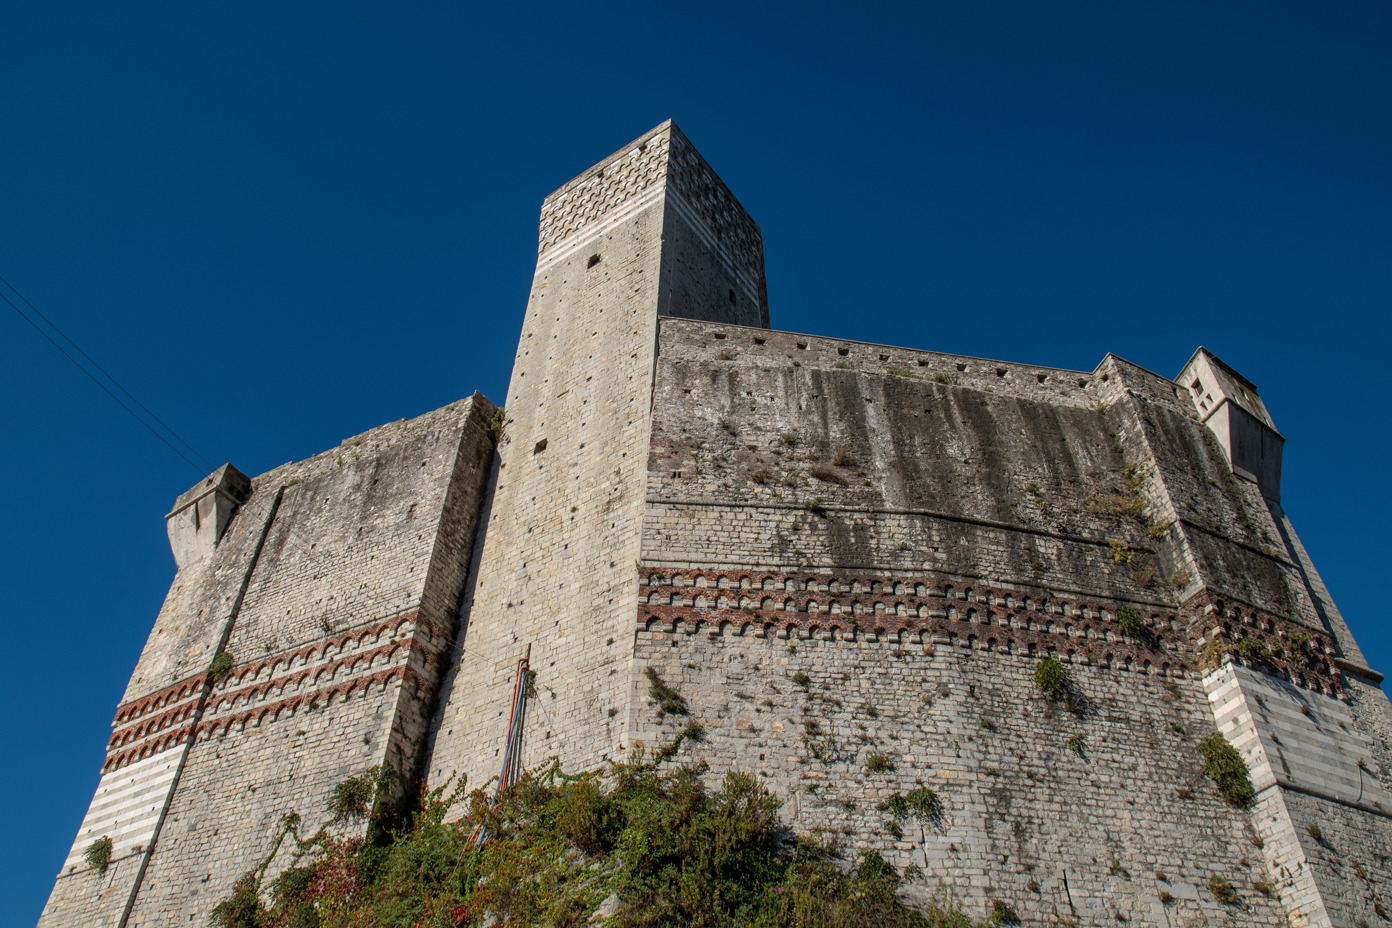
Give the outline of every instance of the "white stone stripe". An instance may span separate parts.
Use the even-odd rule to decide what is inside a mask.
[[[760,302],[757,285],[746,273],[735,265],[727,250],[718,242],[712,229],[703,221],[692,207],[674,190],[668,190],[668,200],[676,209],[678,215],[682,216],[719,259],[721,263],[745,292],[746,296],[757,306]]]
[[[582,223],[543,253],[539,250],[537,271],[569,257],[594,238],[611,230],[629,219],[634,215],[661,199],[667,191],[665,178],[659,181],[628,202],[611,211],[596,223]]]
[[[592,225],[587,223],[577,227],[558,243],[539,255],[537,271],[570,257],[593,240],[625,222],[637,213],[660,200],[665,199],[712,251],[746,296],[757,306],[761,302],[757,285],[743,270],[736,266],[724,247],[717,240],[714,233],[685,200],[668,186],[664,177],[663,182],[654,185],[632,200],[612,211],[604,218]]]
[[[72,866],[85,866],[83,856],[92,842],[103,836],[111,837],[113,844],[113,856],[121,856],[137,845],[147,845],[153,836],[169,789],[176,774],[185,744],[180,745],[102,776],[63,868],[65,872]]]

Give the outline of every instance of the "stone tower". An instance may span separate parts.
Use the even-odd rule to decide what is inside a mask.
[[[767,328],[768,314],[760,230],[676,126],[669,120],[546,197],[541,213],[537,265],[506,402],[507,423],[487,522],[463,615],[463,647],[447,680],[430,761],[432,782],[458,772],[477,784],[499,773],[514,662],[529,651],[542,694],[523,758],[538,761],[555,754],[568,764],[593,764],[624,750],[631,724],[632,627],[637,595],[659,317],[674,317]]]

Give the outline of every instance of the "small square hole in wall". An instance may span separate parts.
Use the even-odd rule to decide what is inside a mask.
[[[841,347],[837,349],[840,356],[848,356],[850,351],[849,347]]]
[[[796,345],[797,349],[801,350],[805,350],[807,347],[807,343],[803,342],[798,342]]]
[[[722,340],[727,337],[725,333],[721,332],[716,332],[718,333],[714,333],[714,338],[718,340]]]
[[[753,340],[756,345],[763,345],[766,343],[766,339],[761,337],[755,337]]]
[[[534,447],[534,454],[540,453],[546,450],[548,442],[548,440],[544,438],[536,443]]]
[[[882,361],[889,361],[889,355],[881,353],[878,358]]]
[[[967,365],[964,363],[956,363],[956,369],[960,372],[965,372],[967,369]]]
[[[587,268],[592,268],[601,262],[601,256],[597,253],[590,256],[587,263]]]

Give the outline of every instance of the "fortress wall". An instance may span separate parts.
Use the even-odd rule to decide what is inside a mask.
[[[446,496],[456,487],[456,475],[480,488],[486,475],[491,448],[486,433],[492,405],[481,398],[463,401],[411,420],[411,427],[388,439],[373,441],[368,432],[298,467],[279,470],[256,480],[258,487],[275,482],[287,485],[279,511],[227,647],[240,666],[417,608],[424,608],[439,633],[448,635],[462,584],[459,568],[451,566],[449,580],[432,599],[423,595],[440,531],[457,532],[460,518],[471,530],[474,513],[446,512]],[[455,475],[462,448],[466,472]]]
[[[1368,686],[1365,703],[1332,663],[1342,623],[1283,515],[1252,482],[1234,474],[1217,442],[1170,381],[1111,356],[1084,387],[1051,375],[979,377],[965,385],[933,368],[971,367],[970,359],[925,356],[927,376],[913,376],[919,359],[891,348],[871,352],[879,367],[855,360],[857,344],[664,319],[661,327],[640,600],[639,658],[672,663],[660,645],[640,643],[660,628],[700,626],[685,642],[743,641],[751,636],[824,639],[820,652],[865,641],[995,652],[1005,664],[1055,652],[1085,674],[1136,668],[1194,690],[1205,644],[1256,636],[1271,648],[1264,702],[1244,690],[1193,735],[1247,718],[1246,752],[1260,749],[1266,707],[1290,703],[1272,733],[1284,744],[1265,766],[1249,757],[1263,798],[1250,817],[1274,850],[1263,858],[1243,838],[1222,851],[1250,863],[1238,889],[1266,882],[1292,917],[1310,924],[1351,924],[1340,915],[1369,908],[1342,874],[1302,847],[1299,805],[1331,802],[1364,856],[1383,854],[1384,826],[1375,806],[1351,807],[1311,796],[1302,782],[1349,785],[1325,767],[1343,754],[1331,747],[1331,724],[1371,759],[1359,780],[1369,792],[1384,767],[1373,764],[1386,696]],[[1160,638],[1152,647],[1126,647],[1112,621],[1122,604],[1138,608]],[[712,691],[720,659],[708,655],[675,669]],[[655,744],[674,733],[638,708],[632,725],[636,739]],[[756,763],[733,748],[715,769]],[[647,682],[633,673],[634,704],[645,706]],[[1307,657],[1292,650],[1293,635],[1311,633]],[[1118,540],[1129,548],[1126,564],[1113,547]],[[876,666],[861,673],[877,679],[888,671]]]
[[[398,710],[402,681],[391,679],[341,695],[270,712],[265,716],[202,732],[189,757],[135,904],[129,926],[173,926],[205,923],[211,908],[228,897],[235,881],[265,859],[281,829],[282,817],[292,811],[304,816],[303,834],[310,834],[326,821],[325,802],[336,784],[408,749],[410,739],[420,733],[420,721]],[[289,860],[285,848],[268,874],[272,879]]]
[[[873,566],[889,570],[952,572],[1041,590],[1103,592],[1151,603],[1170,599],[1157,579],[1173,554],[1149,536],[1143,506],[1123,476],[1128,460],[1108,418],[1094,407],[1055,403],[890,373],[773,361],[757,351],[711,349],[732,337],[718,326],[663,320],[659,349],[644,556],[646,563],[708,565],[714,553],[727,564]],[[1134,555],[1129,564],[1116,561],[1112,542],[1124,543]],[[822,356],[841,358],[836,342],[823,339]]]
[[[905,870],[910,894],[926,902],[944,891],[980,919],[995,899],[1006,901],[1028,924],[1139,925],[1286,925],[1280,905],[1250,887],[1266,876],[1245,814],[1226,806],[1202,771],[1196,742],[1213,728],[1199,680],[1072,664],[1075,687],[1088,706],[1080,715],[1042,697],[1031,682],[1036,657],[947,641],[859,634],[853,639],[818,633],[723,629],[660,621],[637,632],[637,656],[686,698],[691,715],[659,718],[651,701],[642,708],[650,746],[671,738],[690,720],[705,726],[704,741],[682,747],[678,759],[706,759],[713,779],[732,769],[757,775],[780,797],[783,817],[799,832],[823,833],[853,859],[861,850],[874,849]],[[882,806],[894,793],[907,794],[921,785],[934,790],[942,804],[941,815],[926,823]],[[1208,889],[1209,874],[1221,875],[1237,887],[1244,907],[1219,905]]]
[[[187,743],[209,690],[206,669],[217,649],[256,557],[274,510],[274,495],[249,499],[229,525],[214,553],[179,569],[115,714],[98,785],[40,918],[40,928],[85,928],[89,925],[118,926],[133,902],[188,748]],[[112,839],[111,861],[106,874],[97,874],[87,867],[83,856],[93,842],[105,836]]]

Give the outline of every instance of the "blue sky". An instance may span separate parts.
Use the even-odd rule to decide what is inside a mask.
[[[1392,8],[1383,3],[977,3],[893,7],[856,4],[398,4],[20,4],[7,11],[0,64],[0,272],[203,455],[255,474],[389,420],[421,413],[478,390],[501,402],[534,264],[537,209],[548,191],[665,118],[674,117],[762,226],[775,328],[1089,370],[1109,351],[1172,377],[1201,343],[1255,381],[1286,440],[1284,504],[1375,668],[1392,669],[1392,634],[1377,602],[1388,555],[1388,309],[1392,302]],[[0,653],[7,839],[0,844],[0,923],[33,924],[92,793],[111,716],[174,571],[161,517],[198,475],[124,414],[8,308],[0,303],[0,477],[9,494],[0,528],[0,601],[9,637]]]

